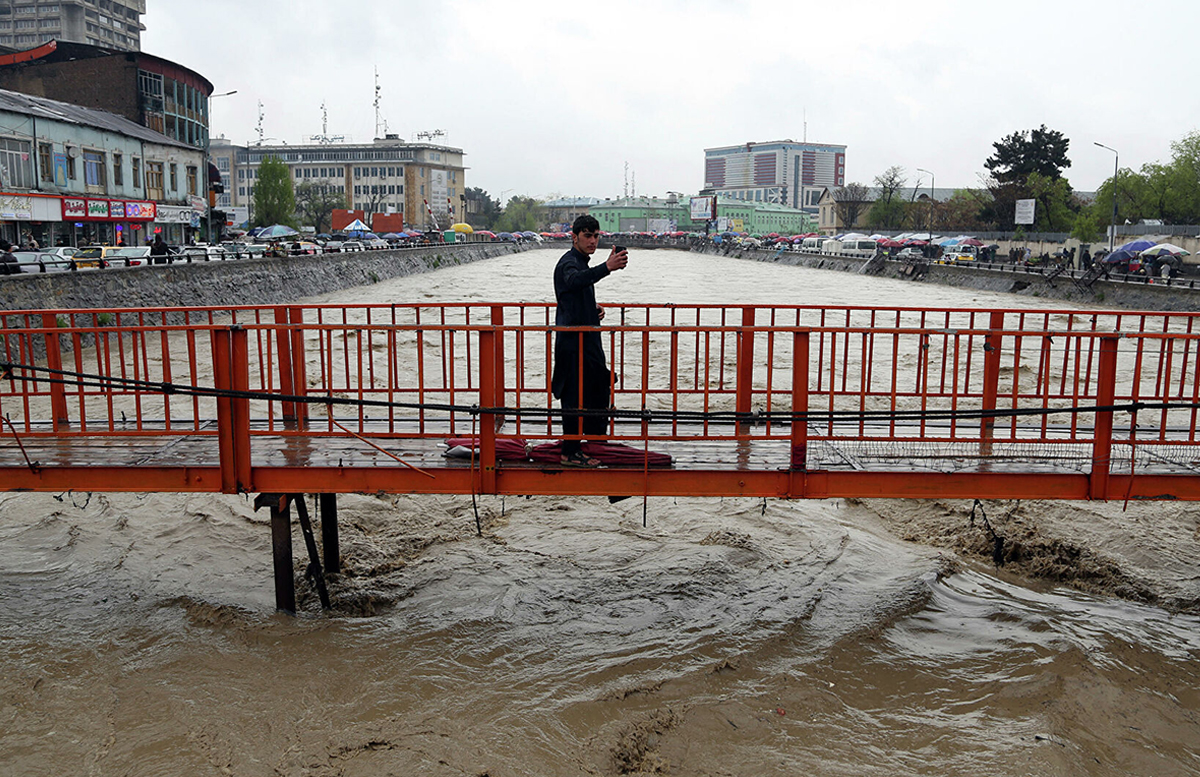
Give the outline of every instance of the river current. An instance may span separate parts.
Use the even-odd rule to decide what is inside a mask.
[[[335,613],[321,616],[311,591],[301,588],[302,613],[294,618],[273,613],[269,518],[240,496],[0,493],[0,775],[488,775],[1200,775],[1200,618],[1096,592],[1086,593],[1007,573],[897,525],[906,516],[964,508],[941,504],[660,498],[638,499],[611,505],[603,498],[481,498],[482,538],[469,497],[345,496],[339,500],[345,573],[333,583]],[[679,252],[633,251],[629,268],[597,286],[600,301],[1031,307],[1036,300]],[[311,299],[342,303],[549,300],[558,248],[531,251]],[[1025,512],[1086,523],[1095,547],[1131,560],[1173,548],[1175,564],[1153,564],[1165,585],[1197,580],[1193,511],[1171,505],[1179,539],[1134,527],[1161,512],[1091,514],[1032,503]]]

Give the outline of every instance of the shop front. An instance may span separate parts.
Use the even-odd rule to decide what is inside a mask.
[[[157,210],[156,220],[153,226],[153,233],[162,236],[164,241],[172,245],[180,245],[189,243],[191,238],[200,227],[200,216],[194,208],[190,206],[160,205]]]
[[[39,246],[68,245],[64,232],[59,198],[55,196],[32,194],[0,193],[0,237],[18,245],[27,245],[31,239],[36,240]]]
[[[153,236],[147,234],[156,217],[157,206],[155,202],[80,198],[61,198],[62,233],[69,234],[71,244],[76,246],[95,245],[143,245],[152,241]]]

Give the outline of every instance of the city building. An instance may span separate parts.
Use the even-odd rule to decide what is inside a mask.
[[[590,208],[601,203],[601,199],[590,197],[560,197],[545,201],[541,204],[544,211],[544,225],[548,231],[568,231],[576,218],[581,215],[588,214]]]
[[[465,220],[466,185],[463,149],[426,143],[410,143],[391,133],[370,143],[326,143],[307,145],[276,145],[256,144],[242,147],[229,145],[221,138],[213,142],[214,167],[224,176],[221,159],[228,156],[230,168],[225,190],[230,208],[248,207],[252,211],[255,184],[262,161],[268,157],[276,158],[287,166],[295,187],[307,183],[328,187],[345,196],[350,209],[371,214],[402,214],[405,224],[421,229],[437,227],[444,229],[453,223]]]
[[[842,233],[849,229],[868,229],[879,225],[871,225],[869,215],[872,208],[884,192],[880,187],[864,187],[860,195],[855,196],[853,191],[841,187],[822,190],[819,202],[819,231],[825,235],[834,235]],[[893,200],[909,204],[924,203],[920,211],[914,214],[915,223],[906,226],[927,228],[933,215],[932,210],[939,203],[944,203],[951,199],[958,190],[952,188],[900,187],[892,193]],[[846,223],[848,216],[852,216],[852,223]]]
[[[32,236],[40,245],[145,244],[158,232],[173,243],[184,242],[194,235],[207,206],[204,199],[205,151],[156,132],[120,115],[0,89],[0,236],[12,242],[23,242]]]
[[[844,186],[846,146],[794,141],[784,140],[705,149],[705,163],[703,195],[715,195],[749,202],[778,204],[803,209],[815,218],[823,188]]]
[[[85,44],[52,41],[36,49],[0,55],[0,89],[6,89],[114,113],[177,140],[204,149],[208,144],[209,98],[213,93],[213,84],[198,73],[180,64],[142,52],[120,52]]]
[[[606,200],[589,208],[589,213],[597,218],[602,230],[608,232],[652,232],[659,233],[679,231],[704,233],[707,229],[711,233],[728,230],[758,234],[778,233],[783,234],[798,234],[813,231],[813,219],[802,211],[782,205],[724,197],[717,197],[715,224],[691,220],[690,198],[671,195],[666,198],[646,197],[634,197]]]
[[[140,19],[146,11],[145,0],[15,0],[0,0],[0,47],[27,49],[53,40],[93,45],[121,51],[140,51],[140,34],[145,28]]]

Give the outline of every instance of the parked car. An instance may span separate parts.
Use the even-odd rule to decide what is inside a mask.
[[[37,251],[16,251],[12,253],[17,260],[20,272],[25,273],[39,273],[68,271],[73,269],[71,259],[58,256],[52,253]]]
[[[40,253],[51,254],[59,257],[68,259],[73,257],[77,253],[78,249],[72,246],[59,246],[41,249]]]
[[[149,265],[151,246],[133,246],[131,247],[117,247],[106,254],[105,260],[108,267],[135,267]]]
[[[77,269],[100,269],[107,266],[105,259],[109,254],[118,248],[114,246],[101,246],[87,246],[78,250],[72,258],[75,262]]]
[[[242,258],[260,258],[266,255],[267,247],[261,244],[239,243],[223,243],[221,247],[223,248],[229,258],[241,259]]]
[[[220,246],[197,245],[186,245],[188,246],[172,247],[169,256],[170,263],[218,260],[229,258],[224,250]]]
[[[978,247],[969,245],[960,245],[958,246],[950,246],[944,252],[940,260],[944,264],[950,264],[970,262],[977,260],[978,256]]]
[[[363,242],[351,240],[352,241],[346,241],[342,243],[341,250],[345,252],[360,252],[366,250]]]
[[[362,242],[364,242],[365,249],[372,250],[380,250],[389,248],[388,241],[381,238],[372,238]]]
[[[923,251],[919,248],[914,246],[909,246],[900,250],[896,256],[897,260],[910,261],[914,261],[922,259],[924,255]]]

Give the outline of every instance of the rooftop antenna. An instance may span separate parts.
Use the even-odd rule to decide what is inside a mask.
[[[380,108],[381,98],[381,87],[379,83],[378,70],[376,66],[374,71],[375,79],[375,96],[374,100],[375,118],[375,138],[382,137],[380,130],[382,124]]]
[[[637,198],[636,189],[636,171],[633,171],[631,175],[631,193],[632,197]]]
[[[257,104],[258,110],[257,132],[258,136],[258,145],[262,145],[264,141],[263,118],[263,105],[260,99]]]
[[[628,199],[629,195],[629,166],[627,160],[624,164],[624,180],[623,197]]]
[[[322,137],[328,137],[328,117],[326,104],[324,99],[321,106],[322,114]]]

